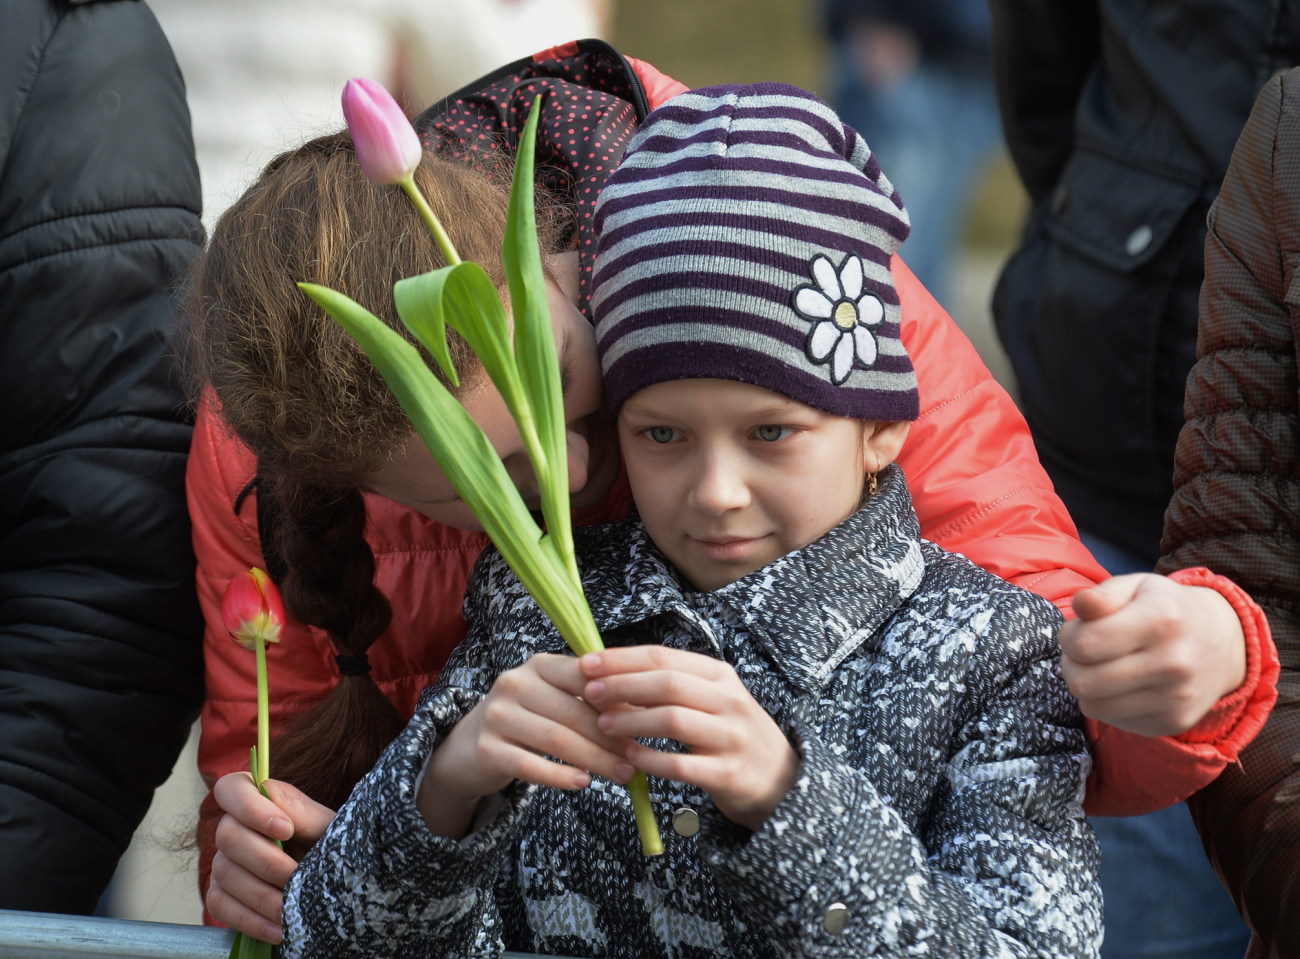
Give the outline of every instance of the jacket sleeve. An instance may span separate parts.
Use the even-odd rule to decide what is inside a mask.
[[[497,876],[518,840],[519,827],[536,787],[516,782],[503,793],[504,805],[472,839],[457,841],[432,834],[415,802],[423,769],[442,738],[487,693],[487,671],[462,669],[483,631],[474,629],[457,650],[440,681],[425,694],[413,720],[353,792],[324,835],[299,866],[287,886],[283,916],[285,936],[280,952],[284,959],[330,959],[343,956],[478,957],[498,956],[505,950],[494,892]]]
[[[1075,591],[1102,581],[1107,575],[1079,540],[1074,525],[1037,456],[1027,423],[1012,399],[990,374],[971,342],[897,256],[891,269],[902,304],[902,338],[916,369],[921,400],[921,416],[913,425],[898,461],[906,474],[924,537],[966,557],[988,571],[1048,599],[1065,612]]]
[[[765,916],[779,954],[787,956],[1091,956],[1100,947],[1101,897],[1096,881],[1100,853],[1079,805],[1089,757],[1076,706],[1058,673],[1054,640],[1057,618],[1038,604],[1008,603],[992,616],[965,686],[977,700],[955,723],[949,763],[927,823],[916,833],[865,774],[796,726],[794,739],[803,759],[796,785],[759,832],[733,845],[726,830],[708,830],[705,854],[721,884],[751,916]],[[829,905],[839,903],[848,919],[842,930],[826,929]]]
[[[1267,616],[1282,664],[1278,703],[1256,739],[1241,752],[1239,761],[1188,802],[1212,860],[1255,932],[1260,955],[1300,955],[1300,884],[1295,883],[1295,851],[1300,845],[1300,764],[1296,759],[1300,733],[1300,622],[1295,597],[1300,594],[1300,486],[1295,479],[1300,417],[1297,401],[1296,251],[1300,243],[1300,170],[1295,162],[1300,143],[1300,73],[1293,71],[1265,85],[1240,137],[1208,223],[1205,281],[1201,293],[1198,354],[1185,397],[1187,420],[1177,443],[1174,498],[1165,517],[1163,570],[1202,565],[1232,579],[1255,598]]]
[[[199,185],[182,82],[165,40],[145,3],[130,2],[69,4],[13,0],[0,16],[0,170],[0,378],[6,400],[0,434],[0,771],[0,907],[55,912],[91,912],[188,735],[202,696],[200,634],[182,478],[190,428],[168,341],[175,324],[169,288],[201,244]]]
[[[1070,599],[1077,590],[1099,583],[1108,576],[1078,539],[1077,531],[1038,458],[1024,416],[982,362],[972,344],[898,257],[892,270],[903,305],[902,335],[917,372],[923,408],[900,454],[924,537],[968,558],[990,572],[1046,598],[1071,617]],[[1120,816],[1143,814],[1178,802],[1216,778],[1258,727],[1259,703],[1271,694],[1272,680],[1266,671],[1253,671],[1242,688],[1219,703],[1213,720],[1180,737],[1148,737],[1089,720],[1085,725],[1095,756],[1086,803],[1089,814]],[[1242,618],[1250,647],[1247,655],[1266,664],[1272,654],[1268,637],[1253,626],[1256,610],[1251,600],[1211,576],[1196,583],[1228,592]]]

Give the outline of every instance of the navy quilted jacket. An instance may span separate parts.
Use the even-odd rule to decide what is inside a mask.
[[[1097,848],[1079,807],[1089,760],[1077,710],[1057,673],[1054,636],[1060,617],[1051,605],[920,539],[902,476],[895,467],[861,510],[822,539],[718,591],[687,592],[635,521],[577,530],[585,589],[607,643],[653,641],[726,659],[784,729],[803,760],[796,785],[757,834],[730,823],[693,787],[651,778],[651,796],[664,827],[686,806],[699,817],[695,836],[664,829],[666,854],[644,858],[624,790],[601,780],[576,795],[516,783],[475,833],[461,843],[430,834],[414,804],[417,778],[440,738],[487,692],[495,677],[540,651],[562,652],[563,642],[495,551],[479,561],[465,606],[472,628],[407,728],[359,787],[294,876],[287,891],[285,956],[487,957],[509,949],[569,956],[662,957],[1095,955],[1100,935]]]
[[[1300,63],[1300,3],[1295,0],[992,0],[994,66],[1006,144],[1032,203],[1021,242],[1000,276],[992,306],[1001,343],[1010,359],[1038,455],[1078,527],[1107,539],[1153,565],[1158,559],[1162,516],[1172,494],[1174,448],[1183,420],[1183,389],[1195,357],[1198,293],[1202,283],[1206,216],[1254,97],[1274,71]]]
[[[158,787],[169,775],[203,699],[202,635],[183,482],[192,430],[168,340],[176,325],[170,287],[201,247],[200,191],[182,79],[163,34],[146,4],[135,0],[6,0],[0,7],[0,908],[56,912],[92,912]]]

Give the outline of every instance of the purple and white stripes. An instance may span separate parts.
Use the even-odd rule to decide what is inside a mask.
[[[915,419],[919,410],[915,376],[899,337],[899,304],[889,271],[890,258],[910,229],[902,203],[861,137],[812,94],[783,84],[705,88],[676,97],[651,114],[603,188],[596,209],[597,250],[592,301],[609,405],[615,412],[630,395],[659,381],[716,376],[759,385],[833,414],[879,420]]]

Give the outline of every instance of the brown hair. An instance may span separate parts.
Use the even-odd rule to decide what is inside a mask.
[[[286,571],[280,586],[291,615],[328,633],[338,655],[359,658],[388,627],[392,609],[373,581],[374,556],[366,540],[362,477],[385,463],[413,435],[410,422],[377,370],[346,331],[296,287],[296,281],[310,281],[344,292],[411,339],[396,315],[391,293],[395,281],[446,265],[430,235],[401,189],[369,183],[358,165],[349,135],[322,136],[272,160],[258,181],[219,219],[208,248],[193,267],[186,293],[188,332],[184,362],[193,392],[211,387],[227,425],[259,458],[259,508],[276,510],[277,541],[263,544],[264,553],[278,552]],[[342,676],[332,694],[292,722],[276,747],[276,777],[293,783],[319,801],[336,808],[404,723],[367,674]],[[464,260],[478,262],[501,287],[500,250],[509,196],[500,184],[456,163],[426,155],[415,178]],[[464,384],[473,383],[482,367],[460,338],[450,335],[453,360]]]

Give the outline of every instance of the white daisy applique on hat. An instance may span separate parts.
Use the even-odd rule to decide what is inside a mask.
[[[793,293],[794,310],[813,324],[804,345],[809,359],[818,364],[829,364],[832,381],[838,386],[848,378],[855,361],[869,369],[877,359],[876,339],[870,328],[879,325],[884,316],[884,306],[880,299],[864,289],[864,272],[861,258],[851,254],[846,256],[838,269],[823,255],[814,257],[810,265],[814,284],[799,286]]]

